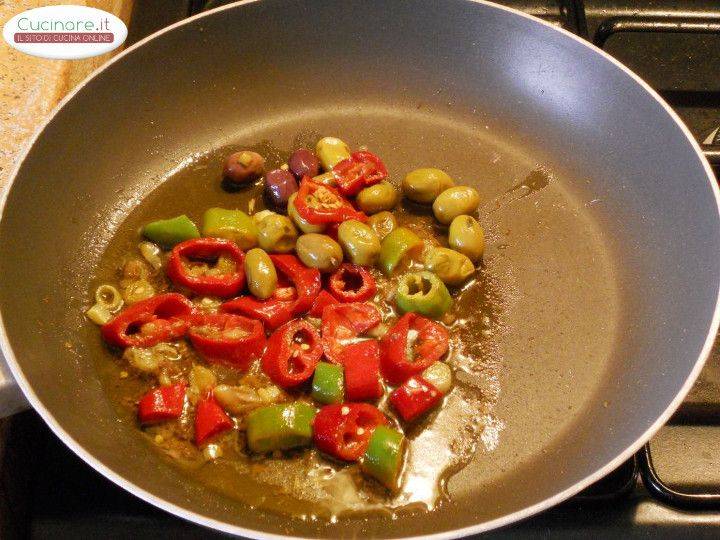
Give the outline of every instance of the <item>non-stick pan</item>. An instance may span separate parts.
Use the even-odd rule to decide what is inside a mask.
[[[669,107],[642,81],[604,53],[564,31],[506,8],[471,0],[344,0],[260,0],[243,2],[183,21],[126,50],[68,97],[35,138],[4,195],[0,228],[0,294],[2,350],[26,396],[58,436],[88,463],[121,486],[161,508],[204,525],[247,536],[392,537],[471,534],[527,517],[571,496],[627,459],[668,419],[700,371],[718,326],[717,302],[720,280],[718,188],[692,137]],[[193,194],[172,192],[163,181],[174,174],[195,174],[208,191],[220,177],[219,159],[193,173],[193,164],[211,149],[236,148],[267,141],[284,150],[320,134],[341,136],[355,146],[365,143],[383,156],[395,181],[414,166],[439,166],[480,191],[485,201],[480,213],[490,241],[483,272],[492,285],[498,325],[494,341],[477,359],[489,372],[490,427],[469,464],[448,482],[449,499],[434,512],[323,521],[304,521],[255,509],[195,482],[150,450],[131,419],[119,416],[97,375],[98,361],[108,362],[95,328],[83,319],[92,276],[110,237],[146,196],[167,198],[167,209],[200,207]]]

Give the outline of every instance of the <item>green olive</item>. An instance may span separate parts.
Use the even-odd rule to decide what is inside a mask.
[[[403,180],[402,185],[402,189],[405,196],[412,201],[424,204],[429,204],[433,202],[440,193],[453,186],[454,182],[450,176],[442,170],[434,168],[420,168],[408,173]]]
[[[425,255],[424,263],[426,268],[437,275],[446,285],[458,286],[465,282],[468,277],[474,272],[475,268],[472,261],[465,255],[454,250],[442,247],[431,247]]]
[[[317,142],[316,149],[316,154],[320,161],[322,167],[325,171],[329,171],[339,162],[350,157],[350,150],[347,144],[343,141],[334,137],[324,137]]]
[[[357,205],[363,211],[368,214],[374,214],[386,210],[390,210],[396,206],[398,199],[398,194],[396,189],[388,182],[384,181],[368,187],[360,191],[356,198]]]
[[[463,186],[457,186],[444,190],[435,200],[432,206],[434,215],[439,222],[446,225],[450,224],[458,215],[470,214],[476,211],[480,202],[480,197],[478,193],[474,188]]]
[[[295,246],[297,238],[297,232],[291,220],[287,216],[276,214],[266,216],[258,224],[258,242],[260,247],[264,250],[271,253],[286,253],[292,251]]]
[[[343,253],[340,245],[331,238],[329,236],[315,233],[303,234],[298,240],[295,247],[297,255],[304,264],[309,267],[318,269],[322,272],[331,272],[337,269],[343,261]]]
[[[277,213],[267,209],[260,211],[252,215],[252,218],[255,225],[257,227],[262,220],[271,215],[277,215]]]
[[[244,267],[249,291],[256,297],[263,300],[271,297],[277,286],[277,275],[275,267],[269,255],[263,249],[255,248],[248,251],[245,256]]]
[[[325,230],[326,226],[322,224],[315,225],[310,223],[300,216],[294,204],[297,194],[298,193],[293,193],[288,200],[287,211],[289,216],[298,228],[304,233],[320,233]]]
[[[449,244],[451,248],[467,256],[471,261],[476,262],[482,257],[484,250],[485,243],[484,238],[484,232],[482,227],[475,218],[467,215],[461,215],[454,218],[449,228]]]
[[[388,211],[383,211],[369,217],[368,224],[375,232],[381,240],[396,228],[397,224],[394,215]]]
[[[374,266],[378,259],[380,251],[380,241],[378,236],[371,227],[357,220],[349,220],[340,224],[338,231],[338,240],[348,260],[354,264],[365,266]]]

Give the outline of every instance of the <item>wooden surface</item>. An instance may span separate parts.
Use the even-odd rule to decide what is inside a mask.
[[[89,59],[66,61],[37,58],[16,51],[0,39],[0,188],[5,184],[25,144],[42,121],[69,90],[114,54],[110,53]],[[75,4],[99,8],[113,13],[128,23],[133,0],[0,0],[0,26],[19,12],[36,7],[61,4]]]

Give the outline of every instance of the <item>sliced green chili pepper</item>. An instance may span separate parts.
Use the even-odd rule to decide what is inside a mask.
[[[247,250],[257,245],[258,241],[258,230],[255,223],[252,218],[243,211],[218,208],[210,208],[204,213],[202,232],[203,236],[228,239],[234,242],[243,250]]]
[[[361,462],[361,469],[367,474],[375,478],[388,488],[392,490],[396,489],[399,474],[403,465],[404,436],[399,432],[383,425],[379,425],[375,429],[370,439],[369,444]]]
[[[341,366],[325,362],[321,362],[316,366],[312,382],[312,397],[317,401],[324,404],[329,404],[342,403],[344,396],[344,374]]]
[[[273,451],[308,445],[312,439],[312,422],[316,413],[316,409],[306,403],[296,402],[294,403],[268,406],[257,409],[247,416],[247,441],[249,449],[256,453],[265,453]]]
[[[391,232],[382,240],[379,258],[379,265],[381,269],[386,275],[390,275],[401,261],[405,257],[415,252],[419,251],[423,244],[422,240],[413,232],[406,228],[400,227],[395,229]]]
[[[142,232],[144,236],[153,242],[160,245],[165,248],[170,248],[183,241],[200,237],[198,229],[194,223],[184,214],[174,218],[154,221],[145,225]]]
[[[410,273],[403,276],[399,283],[395,298],[398,308],[404,312],[415,312],[433,318],[440,318],[452,305],[452,299],[446,285],[434,274],[427,271],[422,271],[417,273]]]

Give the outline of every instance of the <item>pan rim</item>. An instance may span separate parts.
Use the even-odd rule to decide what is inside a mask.
[[[28,401],[58,438],[86,463],[109,480],[144,501],[185,520],[226,533],[253,538],[284,539],[308,538],[269,533],[227,523],[171,503],[138,486],[113,470],[91,454],[64,429],[35,393],[18,363],[8,338],[3,318],[0,311],[0,352],[4,357],[12,374]],[[397,537],[411,540],[455,538],[482,533],[521,521],[550,508],[568,499],[608,474],[638,451],[668,420],[688,394],[709,356],[720,326],[720,289],[719,285],[713,315],[706,339],[695,363],[681,389],[656,421],[622,452],[603,466],[565,490],[525,508],[485,522],[456,529],[419,536]],[[720,190],[711,167],[694,137],[678,115],[646,81],[608,53],[569,31],[516,9],[485,0],[460,0],[465,2],[479,4],[521,17],[565,35],[611,63],[629,77],[655,99],[681,130],[703,166],[707,180],[715,197],[716,209],[720,217]],[[87,83],[113,64],[150,41],[174,29],[219,12],[263,1],[259,0],[241,0],[198,14],[161,29],[125,49],[94,71],[63,98],[37,128],[18,158],[0,195],[0,222],[4,215],[7,199],[22,165],[41,134],[58,113]]]

